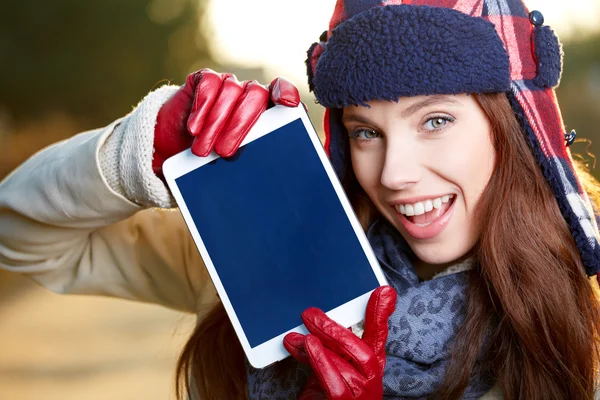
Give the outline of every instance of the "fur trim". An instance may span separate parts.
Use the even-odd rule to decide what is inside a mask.
[[[329,157],[332,165],[339,179],[343,181],[348,168],[351,168],[350,152],[349,145],[348,134],[342,122],[343,110],[341,109],[333,108],[328,110],[327,114],[328,118],[326,131]]]
[[[470,92],[504,92],[510,90],[510,70],[507,52],[492,23],[480,18],[471,17],[451,9],[406,5],[390,5],[374,8],[354,16],[334,29],[316,66],[314,73],[314,91],[318,102],[324,106],[336,108],[352,105],[364,105],[371,100],[396,100],[402,96],[441,94],[456,94]]]
[[[537,86],[549,88],[558,86],[561,77],[563,60],[563,55],[562,48],[557,37],[549,26],[537,26],[534,31],[534,38],[535,54],[537,58],[538,66],[538,70],[537,75],[533,81]]]
[[[308,83],[309,87],[309,91],[314,91],[314,73],[316,64],[323,51],[324,45],[321,41],[320,43],[313,43],[310,47],[307,53],[306,65],[307,69]]]

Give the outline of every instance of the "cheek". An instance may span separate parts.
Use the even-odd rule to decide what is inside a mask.
[[[382,153],[376,149],[360,149],[355,145],[351,144],[350,148],[351,152],[351,160],[354,173],[359,183],[371,199],[375,201],[375,196],[380,185],[382,168],[383,168],[384,157]]]
[[[495,161],[495,151],[488,135],[481,138],[477,141],[473,141],[473,143],[467,151],[468,155],[463,165],[462,173],[464,177],[464,184],[463,189],[468,208],[473,209],[478,201],[482,193],[488,184],[494,169]]]
[[[447,180],[455,184],[461,192],[465,200],[465,204],[468,210],[472,210],[484,189],[489,181],[495,165],[495,152],[491,140],[491,136],[488,129],[483,129],[481,131],[463,135],[470,140],[455,140],[444,144],[444,148],[437,151],[437,157],[429,158],[435,162],[435,169]]]

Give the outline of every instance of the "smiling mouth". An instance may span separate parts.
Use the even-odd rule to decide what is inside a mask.
[[[406,233],[416,240],[429,240],[434,238],[441,234],[448,225],[453,215],[456,203],[456,195],[449,195],[436,199],[428,200],[419,205],[419,203],[398,205],[394,206],[396,213],[396,218]],[[436,205],[432,204],[435,200]]]
[[[411,223],[419,227],[427,227],[444,215],[452,205],[455,199],[455,195],[448,195],[420,202],[412,204],[401,204],[395,206],[396,210],[406,218]]]

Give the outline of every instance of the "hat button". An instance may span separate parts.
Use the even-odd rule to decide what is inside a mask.
[[[566,146],[571,146],[575,140],[577,134],[575,130],[573,130],[569,133],[564,135],[564,137],[567,143],[566,142]]]
[[[535,10],[531,12],[530,11],[529,18],[530,21],[533,25],[538,26],[542,26],[544,23],[544,17],[542,13],[539,11]]]

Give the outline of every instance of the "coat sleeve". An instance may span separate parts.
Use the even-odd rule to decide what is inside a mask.
[[[34,155],[0,183],[0,268],[26,275],[54,292],[61,293],[103,295],[154,303],[189,312],[197,312],[216,300],[216,293],[205,267],[178,210],[152,208],[146,209],[128,200],[110,188],[101,172],[99,164],[99,149],[115,128],[127,121],[127,117],[104,128],[83,133],[49,147]]]

